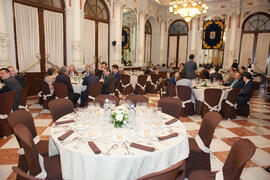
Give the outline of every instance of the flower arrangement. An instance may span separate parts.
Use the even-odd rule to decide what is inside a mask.
[[[113,123],[115,128],[122,128],[123,125],[128,123],[128,113],[126,109],[126,108],[119,106],[116,111],[112,111],[111,113],[112,123]]]

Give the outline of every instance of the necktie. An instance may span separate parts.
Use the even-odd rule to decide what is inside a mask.
[[[236,85],[237,80],[236,80],[232,83],[231,88],[234,88],[235,83]]]

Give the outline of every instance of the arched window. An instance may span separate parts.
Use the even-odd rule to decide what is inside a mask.
[[[85,4],[84,9],[85,17],[91,19],[97,20],[104,21],[108,22],[109,20],[109,13],[106,4],[101,0],[87,0]]]
[[[169,34],[172,35],[187,34],[188,32],[188,26],[186,22],[181,20],[176,20],[178,21],[173,22],[170,27]]]
[[[148,65],[148,61],[151,61],[151,51],[152,47],[151,49],[152,43],[152,27],[148,19],[145,24],[145,52],[144,57],[145,55],[144,61],[147,62]]]
[[[243,33],[247,32],[251,33],[249,32],[270,32],[270,15],[266,13],[255,13],[246,18],[244,22],[242,27]]]
[[[59,10],[64,11],[65,7],[64,1],[62,0],[13,0],[16,2],[24,3],[24,4],[42,8],[46,9],[55,10]]]
[[[152,28],[150,23],[149,20],[147,20],[145,26],[145,33],[148,34],[152,34]]]

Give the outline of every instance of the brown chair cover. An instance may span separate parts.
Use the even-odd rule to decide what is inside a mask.
[[[158,90],[159,84],[159,77],[160,79],[159,75],[155,74],[151,74],[151,81],[150,81],[146,83],[146,87],[145,92],[148,93],[154,94],[158,92],[159,88]]]
[[[141,75],[139,76],[138,77],[138,82],[135,87],[134,93],[137,94],[144,95],[145,93],[146,83],[147,79],[147,75]],[[144,89],[139,86],[145,87]],[[140,86],[138,85],[139,83],[140,85]]]
[[[210,154],[208,153],[203,152],[198,146],[194,138],[189,138],[189,142],[190,152],[189,157],[186,164],[186,177],[190,177],[188,176],[194,171],[199,169],[210,170],[211,170],[210,161]],[[204,117],[198,134],[202,140],[205,146],[209,148],[212,140],[212,138],[216,128],[220,122],[222,118],[221,115],[217,112],[207,112]]]
[[[17,124],[14,128],[14,132],[15,134],[18,138],[24,150],[27,163],[29,170],[29,174],[33,176],[35,176],[39,174],[42,170],[40,165],[38,152],[33,140],[32,136],[29,130],[22,124]],[[60,161],[60,157],[58,154],[57,156],[45,157],[44,158],[44,166],[47,173],[47,175],[46,179],[62,180],[61,166]]]
[[[55,121],[67,114],[74,112],[74,106],[72,102],[73,101],[71,101],[67,99],[55,99],[51,101],[50,100],[48,107],[49,105],[49,109],[51,113],[53,121]]]
[[[136,107],[136,105],[137,103],[144,102],[148,104],[149,103],[149,99],[146,97],[142,95],[130,95],[126,97],[125,101],[130,101],[134,103]]]
[[[66,84],[62,83],[54,82],[56,83],[53,83],[54,90],[55,94],[56,97],[60,98],[64,98],[68,97],[68,89]]]
[[[98,102],[99,103],[101,107],[103,107],[105,100],[108,99],[111,101],[116,103],[116,106],[119,106],[119,101],[120,101],[118,97],[111,95],[100,95],[95,98],[95,102]]]
[[[167,81],[168,90],[169,96],[170,97],[175,97],[176,95],[176,90],[175,85],[170,82]]]
[[[210,105],[212,107],[213,107],[219,104],[220,99],[222,94],[222,90],[220,89],[206,89],[204,92],[204,101]],[[201,116],[204,117],[204,116],[209,110],[209,108],[204,104],[203,104]]]
[[[51,95],[49,85],[48,86],[47,82],[43,81],[41,83],[41,90],[43,94],[43,100],[42,105],[44,109],[48,109],[48,104],[50,100],[51,102],[51,100],[55,98],[53,97],[55,96]]]
[[[238,109],[232,106],[227,103],[226,104],[226,100],[223,100],[222,103],[221,113],[224,118],[231,119],[235,119],[236,117],[236,109]],[[236,104],[237,99],[238,95],[241,90],[240,88],[235,88],[233,89],[228,93],[227,100],[228,101],[232,104]]]
[[[158,107],[161,107],[162,108],[162,112],[172,116],[178,119],[179,119],[182,106],[182,105],[181,101],[177,98],[167,97],[163,97],[165,98],[161,98],[158,103]]]
[[[158,172],[152,173],[139,178],[136,180],[176,180],[174,179],[180,180],[184,180],[184,176],[185,166],[185,160],[183,160],[173,165],[166,169],[162,170]]]
[[[130,76],[128,75],[122,75],[121,78],[121,80],[119,84],[119,92],[120,90],[121,94],[126,95],[131,94],[134,90],[134,89],[130,83]]]
[[[101,94],[103,83],[101,82],[96,82],[94,83],[93,83],[89,85],[88,86],[88,93],[91,98],[88,97],[86,101],[85,100],[85,105],[86,107],[88,103],[95,100],[95,97]]]
[[[1,93],[0,96],[0,115],[9,115],[12,109],[13,104],[16,93],[15,91],[10,91],[12,92]],[[0,137],[7,136],[13,134],[13,131],[9,124],[8,125],[7,119],[0,119]]]
[[[158,76],[164,80],[166,80],[167,76],[167,72],[159,72],[158,74],[160,75]]]
[[[110,83],[108,89],[108,94],[114,94],[115,87],[116,81],[116,79],[115,79],[111,82]]]
[[[185,101],[191,100],[192,90],[190,87],[184,86],[177,86],[177,92],[178,98],[182,101],[182,105]],[[194,114],[194,104],[192,102],[189,102],[185,103],[185,105],[186,106],[181,108],[181,113],[180,115],[184,117],[189,116],[195,115]]]
[[[239,180],[244,167],[247,162],[251,159],[254,154],[256,150],[256,146],[248,139],[241,139],[234,143],[234,144],[231,149],[222,169],[223,173],[224,180]],[[200,179],[207,180],[215,180],[215,177],[216,173],[204,170],[196,170],[198,171],[194,171],[189,177],[189,180],[202,180]]]
[[[250,105],[249,104],[243,105],[239,105],[238,103],[237,108],[237,115],[248,116],[250,115]]]
[[[27,97],[29,86],[24,87],[26,88],[21,89],[19,96],[19,106],[22,106],[26,108]]]
[[[23,171],[18,167],[13,166],[12,168],[18,176],[22,177],[23,179],[30,180],[45,180],[43,179],[37,178],[33,176],[29,175]]]

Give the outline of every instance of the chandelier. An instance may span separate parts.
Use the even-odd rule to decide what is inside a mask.
[[[205,13],[209,7],[204,3],[203,4],[203,0],[177,0],[175,1],[170,3],[169,11],[171,14],[175,14],[175,15],[179,14],[180,15],[184,18],[186,22],[190,22],[192,18],[198,14]]]

